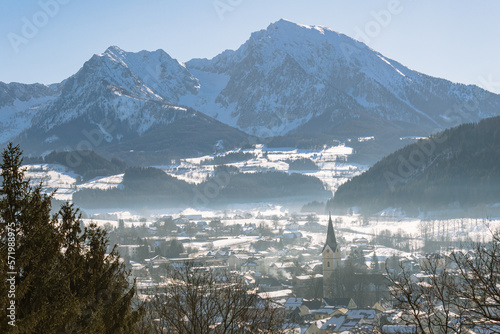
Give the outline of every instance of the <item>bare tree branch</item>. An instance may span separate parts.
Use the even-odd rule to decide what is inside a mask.
[[[183,265],[175,267],[171,266],[167,267],[165,280],[155,292],[148,304],[149,314],[155,325],[155,333],[212,333],[216,334],[235,333],[286,333],[285,311],[281,308],[277,308],[271,301],[258,297],[255,287],[247,285],[240,275],[226,269],[199,267],[192,261],[186,261]]]
[[[473,243],[464,250],[455,250],[448,256],[440,256],[428,257],[422,266],[423,274],[413,274],[406,268],[401,267],[401,272],[397,274],[388,274],[388,278],[391,284],[390,293],[402,313],[401,318],[406,324],[416,326],[419,332],[432,333],[468,333],[472,330],[477,330],[482,333],[500,333],[500,233],[492,233],[492,240],[488,243]]]

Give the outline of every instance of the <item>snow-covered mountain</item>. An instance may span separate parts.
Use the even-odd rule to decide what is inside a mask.
[[[38,111],[40,107],[44,105],[49,101],[55,98],[60,92],[59,85],[28,84],[14,83],[7,84],[0,82],[0,142],[4,142],[15,137],[24,130],[31,126],[31,121]]]
[[[124,151],[128,142],[147,150],[155,136],[166,133],[161,128],[167,126],[179,136],[183,136],[183,128],[193,120],[204,129],[217,129],[227,133],[226,142],[233,135],[243,138],[241,133],[211,119],[260,137],[283,136],[276,142],[293,145],[295,141],[320,135],[315,143],[347,138],[374,136],[375,141],[385,136],[394,142],[404,136],[423,136],[458,123],[474,121],[500,113],[500,96],[471,85],[457,84],[413,71],[369,48],[364,44],[325,27],[299,25],[282,19],[255,33],[237,50],[227,50],[212,59],[194,59],[183,65],[163,51],[126,52],[114,46],[88,60],[77,73],[60,83],[48,86],[42,85],[0,84],[0,117],[1,141],[16,140],[26,148],[38,152],[50,149],[64,149],[90,139],[84,135],[97,130],[101,132],[99,145],[119,145]],[[214,131],[202,141],[218,142]],[[188,141],[196,143],[196,136],[190,128]]]
[[[160,50],[153,52],[128,53],[116,47],[110,47],[102,54],[95,55],[74,75],[63,82],[61,94],[55,99],[42,108],[33,121],[33,126],[46,130],[51,129],[79,117],[84,117],[90,122],[98,123],[104,119],[109,119],[115,121],[126,122],[131,131],[141,134],[152,127],[171,122],[177,118],[186,116],[186,109],[175,106],[179,96],[191,91],[196,92],[198,81],[179,63]],[[116,133],[117,138],[124,135],[121,133]],[[149,68],[154,68],[157,72],[153,73]]]
[[[200,93],[208,86],[214,86],[211,80],[227,81],[214,100],[193,99],[193,106],[225,122],[230,122],[245,131],[257,134],[269,132],[273,135],[282,135],[317,117],[327,113],[332,123],[346,122],[346,118],[375,118],[403,126],[420,129],[422,134],[453,125],[450,121],[459,117],[461,122],[473,121],[499,113],[500,96],[484,91],[476,86],[457,84],[413,71],[369,48],[364,44],[325,27],[300,25],[281,19],[266,29],[253,33],[248,41],[235,51],[226,51],[211,59],[195,59],[186,63],[188,69],[200,79]],[[473,110],[464,111],[474,104]],[[184,104],[191,100],[186,98]]]
[[[195,123],[201,129],[209,127],[220,132],[220,138],[213,133],[208,137],[202,135],[198,136],[207,149],[219,144],[220,140],[226,140],[223,144],[233,148],[232,138],[237,138],[235,143],[244,142],[246,135],[188,107],[176,105],[181,95],[196,94],[199,87],[199,81],[190,74],[184,65],[171,58],[164,51],[129,53],[114,46],[109,48],[102,54],[95,55],[74,75],[64,81],[46,94],[39,93],[27,101],[38,101],[40,94],[45,99],[36,110],[30,105],[26,112],[30,117],[24,126],[17,127],[15,134],[20,134],[15,141],[20,142],[23,148],[29,152],[41,153],[53,149],[61,150],[90,149],[102,151],[107,146],[119,147],[126,151],[130,151],[131,147],[124,147],[121,143],[128,143],[133,146],[155,147],[156,152],[161,150],[150,133],[155,133],[161,136],[167,126],[176,124],[176,133],[182,132],[181,124],[186,128]],[[12,108],[22,98],[26,99],[20,94],[7,94],[12,103],[5,99],[5,104]],[[141,137],[148,138],[149,143],[141,142]],[[198,151],[188,149],[192,154]],[[169,148],[170,154],[177,155]],[[190,122],[178,122],[184,119]],[[170,129],[169,133],[175,132]]]

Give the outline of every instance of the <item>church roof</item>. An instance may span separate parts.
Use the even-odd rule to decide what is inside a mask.
[[[333,228],[332,219],[331,220],[331,215],[330,213],[329,217],[327,235],[326,242],[322,250],[322,252],[324,251],[327,245],[331,248],[333,252],[337,251],[338,246]]]

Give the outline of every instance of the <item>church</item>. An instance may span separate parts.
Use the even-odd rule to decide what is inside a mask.
[[[325,244],[322,250],[323,268],[323,294],[324,298],[334,298],[340,296],[339,277],[339,272],[341,264],[341,257],[340,248],[337,243],[330,213],[328,223],[327,236]]]
[[[341,255],[340,246],[337,241],[333,227],[332,219],[330,213],[328,223],[326,241],[322,251],[323,273],[323,298],[331,300],[348,299],[352,299],[358,306],[363,307],[372,306],[383,298],[389,298],[387,281],[382,272],[372,270],[349,267],[347,269],[341,260]]]

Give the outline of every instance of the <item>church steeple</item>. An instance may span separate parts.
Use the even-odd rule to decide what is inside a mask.
[[[325,246],[329,246],[332,251],[335,252],[336,252],[338,247],[335,235],[333,228],[332,220],[331,216],[331,212],[330,211],[328,225],[326,242],[324,246],[322,252],[327,247]]]
[[[340,248],[337,243],[333,227],[332,219],[330,212],[329,217],[326,241],[322,250],[323,270],[323,294],[325,298],[331,298],[340,296],[339,277],[339,269],[341,265],[341,259]]]

